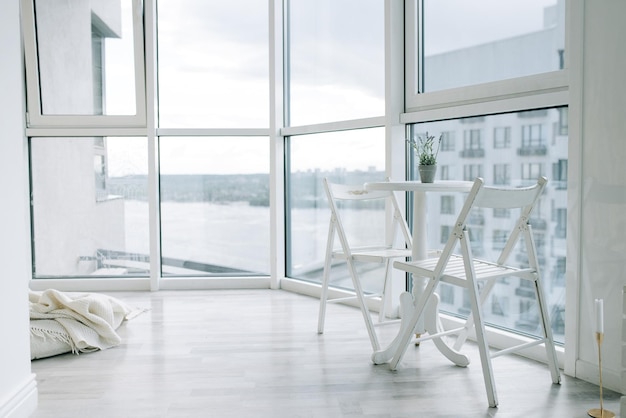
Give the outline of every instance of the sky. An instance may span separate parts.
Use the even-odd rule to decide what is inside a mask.
[[[268,126],[269,77],[267,38],[267,2],[256,0],[230,0],[226,2],[209,2],[205,0],[159,0],[159,88],[162,127],[249,128],[264,128]],[[291,8],[292,126],[379,116],[384,112],[383,0],[292,0]],[[425,0],[426,46],[428,53],[439,53],[539,30],[543,27],[543,8],[557,0]],[[172,172],[215,173],[268,171],[267,153],[260,153],[256,146],[246,147],[247,139],[238,141],[238,145],[229,144],[218,150],[216,141],[189,141],[197,151],[187,151],[169,141],[164,153],[171,160],[162,167]],[[316,136],[327,139],[328,146],[305,146],[302,140],[293,152],[303,152],[308,158],[295,157],[304,169],[309,166],[332,170],[338,163],[349,169],[385,164],[377,155],[371,160],[355,152],[365,131]],[[123,41],[109,40],[107,99],[109,113],[127,114],[135,111],[128,97],[132,89],[132,50]],[[110,174],[127,172],[145,164],[127,159],[143,153],[110,150]],[[239,153],[238,165],[228,158],[218,158],[234,151],[232,147]],[[212,155],[210,164],[197,155]],[[131,33],[126,19],[125,35]],[[375,130],[382,142],[382,132]],[[131,2],[122,0],[123,7]]]

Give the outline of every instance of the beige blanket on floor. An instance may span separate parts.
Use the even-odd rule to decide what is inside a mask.
[[[74,353],[88,352],[106,349],[120,344],[121,338],[115,331],[124,320],[129,320],[145,310],[130,307],[125,303],[117,299],[106,295],[93,293],[69,293],[50,289],[42,292],[31,291],[29,295],[30,307],[31,353],[31,359],[41,358],[70,351]]]

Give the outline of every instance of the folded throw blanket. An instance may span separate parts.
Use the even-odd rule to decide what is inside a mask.
[[[62,343],[68,345],[73,353],[85,352],[106,349],[120,344],[121,338],[115,331],[124,320],[130,319],[143,312],[143,309],[132,308],[120,300],[103,294],[87,293],[72,293],[62,292],[52,289],[41,292],[30,291],[29,295],[30,307],[30,320],[31,335],[48,339],[53,343]],[[41,358],[35,356],[31,352],[31,358]]]

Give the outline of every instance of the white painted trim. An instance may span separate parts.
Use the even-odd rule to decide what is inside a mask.
[[[291,278],[284,278],[281,282],[281,290],[313,297],[319,299],[321,294],[321,284],[319,283],[308,282]],[[328,300],[355,296],[355,292],[331,287],[329,287],[328,294]],[[379,312],[380,308],[380,298],[368,298],[366,301],[368,308],[371,312]],[[338,302],[338,303],[360,309],[357,299]],[[392,318],[397,317],[398,310],[394,310],[395,316],[391,315]]]
[[[105,136],[109,137],[132,136],[139,136],[146,137],[149,131],[144,127],[140,128],[121,128],[117,127],[101,128],[38,128],[26,128],[26,135],[29,137],[92,137],[96,136],[100,137]]]
[[[29,288],[34,291],[41,291],[52,288],[62,291],[91,292],[106,291],[145,291],[150,290],[150,282],[149,278],[75,278],[71,279],[34,279],[29,282]]]
[[[160,128],[156,130],[158,136],[254,136],[267,137],[270,133],[270,129],[264,128],[188,128]]]
[[[36,411],[38,403],[38,394],[36,378],[36,374],[30,374],[28,378],[8,397],[0,400],[0,417],[11,418],[28,418]]]
[[[385,125],[386,119],[383,115],[379,117],[376,117],[325,123],[309,125],[304,126],[286,127],[282,128],[280,132],[281,136],[291,136],[340,131],[345,130],[362,129],[376,127],[381,127]]]
[[[270,106],[270,128],[268,132],[270,145],[270,175],[269,179],[270,195],[270,272],[272,289],[279,289],[282,280],[285,276],[286,244],[286,234],[285,191],[285,138],[281,135],[280,130],[284,125],[285,103],[288,99],[284,92],[284,80],[288,71],[285,61],[284,52],[287,48],[284,43],[286,1],[280,0],[268,0],[269,26],[269,62]]]
[[[156,291],[160,288],[161,270],[160,192],[159,181],[159,146],[156,131],[158,114],[157,105],[158,100],[157,53],[157,30],[156,25],[157,9],[156,0],[145,0],[145,20],[146,90],[147,116],[146,122],[148,131],[147,137],[148,147],[148,206],[150,269],[150,291]]]
[[[117,127],[97,128],[26,128],[26,135],[30,137],[82,137],[105,136],[147,136],[149,132],[155,131],[157,136],[238,136],[261,137],[265,138],[269,135],[270,130],[265,128],[251,129],[204,129],[200,128],[196,129],[183,128],[179,129],[162,129],[154,128],[150,122],[148,128],[121,128]],[[156,87],[149,90],[148,97],[149,101],[154,101],[154,92]],[[155,112],[152,110],[149,114]]]
[[[406,146],[405,142],[406,128],[399,118],[404,111],[405,87],[404,83],[405,73],[404,41],[405,5],[405,0],[385,0],[385,19],[384,23],[385,43],[385,164],[385,177],[392,179],[406,179]],[[406,289],[406,273],[397,269],[391,269],[391,288],[386,293],[388,312],[399,312],[399,295]],[[395,193],[399,206],[406,220],[406,193]],[[388,212],[386,230],[390,235],[393,228],[392,208],[389,204],[386,209]]]
[[[576,372],[576,378],[599,385],[599,371],[597,363],[590,363],[586,361],[578,359],[575,366]],[[603,367],[602,371],[603,383],[603,387],[616,392],[621,393],[621,375],[620,370],[610,369]]]
[[[567,0],[566,5],[566,64],[570,69],[571,84],[570,89],[568,144],[568,200],[567,204],[566,273],[565,331],[566,353],[564,368],[566,374],[578,377],[577,365],[580,354],[580,294],[582,279],[581,271],[582,267],[582,206],[583,192],[582,188],[583,170],[583,146],[582,142],[584,98],[583,93],[584,57],[584,0]]]
[[[568,90],[569,76],[567,69],[538,75],[522,77],[510,80],[497,81],[452,89],[431,92],[415,95],[413,100],[407,97],[407,110],[414,111],[476,103],[526,96],[532,96]]]
[[[52,288],[62,291],[88,292],[146,291],[155,290],[151,288],[151,278],[111,278],[101,279],[76,278],[74,279],[39,279],[31,280],[29,286],[32,291],[41,291]],[[160,277],[158,290],[210,290],[233,289],[270,289],[270,280],[269,276],[249,277]]]
[[[567,105],[569,102],[569,92],[566,90],[543,92],[539,94],[527,95],[514,97],[498,98],[492,101],[482,102],[452,104],[444,107],[438,107],[409,112],[401,115],[401,121],[406,124],[438,120],[504,113],[530,109],[553,107]]]
[[[269,276],[263,276],[259,277],[243,277],[189,278],[160,278],[160,290],[214,290],[237,289],[270,289],[271,285],[271,280]]]

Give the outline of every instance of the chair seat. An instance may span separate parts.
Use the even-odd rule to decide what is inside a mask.
[[[536,276],[536,270],[530,268],[522,269],[509,266],[503,266],[495,263],[477,259],[473,259],[472,262],[476,280],[488,280],[501,278],[511,276],[519,277],[529,280],[535,280]],[[467,280],[464,260],[462,256],[453,254],[447,264],[440,281],[461,285]],[[430,276],[435,269],[439,260],[438,258],[429,258],[424,260],[407,262],[395,261],[394,267],[414,274],[417,276]]]
[[[359,247],[351,249],[352,258],[356,261],[367,262],[380,262],[390,258],[406,258],[411,257],[411,250],[399,248],[381,247]],[[333,257],[339,259],[346,259],[347,257],[345,251],[338,250],[333,252]]]

